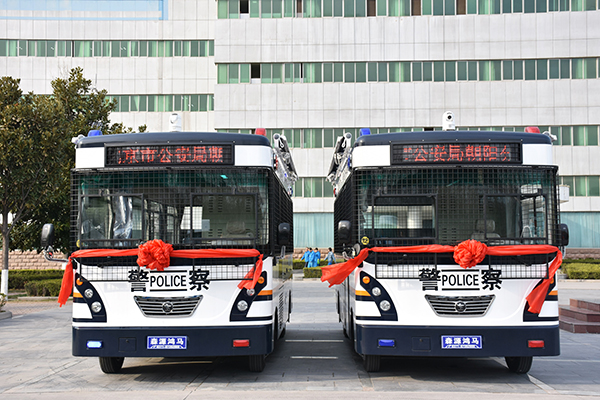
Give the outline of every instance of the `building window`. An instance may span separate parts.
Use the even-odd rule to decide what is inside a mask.
[[[377,14],[377,4],[376,0],[367,0],[367,16],[376,16]],[[382,3],[385,5],[386,4],[382,1],[379,2]]]

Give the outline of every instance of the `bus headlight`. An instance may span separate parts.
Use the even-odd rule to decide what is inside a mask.
[[[254,296],[255,292],[255,289],[253,288],[249,289],[247,289],[246,292],[247,296],[251,297]]]
[[[237,309],[241,312],[245,312],[248,308],[248,303],[244,300],[242,300],[237,303]]]
[[[374,296],[380,296],[381,294],[381,289],[378,287],[374,287],[372,290],[373,297]]]
[[[91,310],[95,313],[97,313],[101,311],[102,309],[102,304],[99,302],[93,302],[91,305]]]
[[[389,301],[385,300],[384,300],[380,302],[379,306],[382,311],[386,312],[390,310],[391,309],[391,305]]]
[[[89,299],[93,297],[94,293],[92,289],[86,289],[84,292],[84,296]]]

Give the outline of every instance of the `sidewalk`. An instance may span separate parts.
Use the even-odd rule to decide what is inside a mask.
[[[20,297],[16,299],[10,297],[3,309],[3,311],[11,312],[13,318],[24,315],[49,310],[49,309],[60,308],[56,297]]]
[[[584,300],[600,304],[600,280],[575,280],[559,279],[557,283],[558,293],[559,305],[568,305],[570,299]]]

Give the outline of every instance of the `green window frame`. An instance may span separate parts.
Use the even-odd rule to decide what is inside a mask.
[[[422,63],[418,62],[412,62],[412,81],[416,81],[417,82],[422,81]]]
[[[344,63],[344,82],[347,83],[351,83],[355,82],[355,64],[353,63]]]
[[[367,63],[363,62],[359,62],[355,63],[355,79],[357,83],[360,83],[367,82]]]
[[[433,77],[432,68],[434,63],[430,62],[424,62],[422,63],[423,73],[423,81],[432,81]]]
[[[378,64],[377,62],[377,67],[378,81],[381,82],[387,82],[388,78],[388,63],[386,62],[379,62]]]
[[[573,146],[585,146],[586,144],[586,131],[584,126],[573,126],[572,128],[573,142]]]
[[[445,80],[449,82],[456,81],[456,62],[452,61],[448,61],[446,62],[445,63]]]
[[[587,126],[586,129],[586,144],[589,146],[598,146],[599,142],[598,133],[598,126]]]
[[[600,196],[600,176],[588,176],[588,196],[592,196],[595,197]]]
[[[433,63],[433,69],[434,69],[433,73],[433,77],[435,82],[444,82],[445,80],[445,67],[444,69],[445,63],[442,61],[436,61],[434,62]]]

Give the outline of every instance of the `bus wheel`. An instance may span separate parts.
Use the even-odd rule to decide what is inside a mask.
[[[252,372],[262,372],[264,369],[266,365],[265,359],[265,355],[250,355],[249,358],[249,370]]]
[[[99,357],[99,362],[102,372],[109,374],[112,373],[118,373],[121,369],[124,362],[124,357]]]
[[[377,372],[380,370],[380,366],[381,356],[379,355],[364,355],[363,362],[364,367],[367,372]]]
[[[527,373],[530,369],[532,365],[533,357],[505,357],[505,359],[508,369],[512,372],[519,374],[523,374]]]

